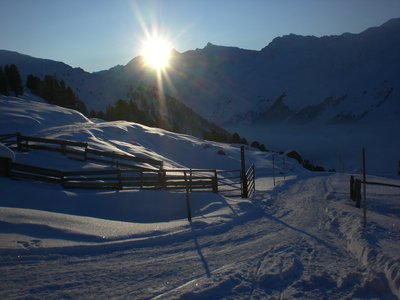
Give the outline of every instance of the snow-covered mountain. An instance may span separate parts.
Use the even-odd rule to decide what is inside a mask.
[[[311,36],[300,36],[292,34],[274,39],[269,45],[259,51],[253,51],[230,47],[218,46],[208,43],[205,48],[179,53],[174,50],[171,60],[171,67],[168,71],[168,80],[163,80],[164,90],[209,120],[222,124],[226,122],[235,123],[244,120],[254,122],[272,122],[279,121],[308,122],[317,120],[327,122],[356,121],[365,118],[376,119],[389,114],[393,119],[400,115],[400,81],[398,73],[400,66],[400,19],[393,19],[380,26],[368,29],[358,34],[345,33],[339,36],[327,36],[319,38]],[[0,54],[0,65],[15,63],[26,77],[30,73],[40,77],[46,74],[55,75],[70,85],[90,109],[102,109],[120,99],[126,99],[130,86],[135,87],[144,83],[156,86],[157,80],[155,72],[144,68],[141,57],[136,57],[126,65],[95,73],[88,73],[78,68],[72,68],[62,63],[35,58],[3,50]],[[276,110],[279,105],[288,107],[276,115]]]
[[[361,146],[366,146],[369,154],[375,157],[372,168],[376,174],[396,174],[400,142],[395,132],[400,125],[400,19],[393,19],[378,27],[371,28],[357,34],[346,33],[339,36],[329,36],[321,37],[290,35],[276,38],[267,46],[259,51],[253,51],[230,47],[217,46],[209,43],[204,48],[180,53],[174,51],[171,60],[171,67],[162,83],[165,92],[207,119],[222,125],[231,132],[237,131],[249,140],[257,140],[275,150],[297,149],[306,157],[323,166],[347,171],[359,169],[359,154]],[[81,69],[74,68],[59,62],[34,58],[9,51],[0,51],[0,65],[15,63],[25,78],[30,73],[40,76],[52,74],[65,81],[87,105],[88,109],[104,110],[119,99],[128,99],[129,91],[143,85],[159,86],[154,72],[145,68],[141,57],[136,57],[126,65],[95,73],[88,73]],[[315,147],[315,143],[322,143],[323,147]],[[384,149],[383,162],[379,157]],[[152,101],[157,105],[160,101]]]

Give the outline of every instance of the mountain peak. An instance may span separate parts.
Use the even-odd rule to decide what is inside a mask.
[[[203,48],[210,48],[217,47],[217,45],[210,43],[212,42],[207,42],[206,46]]]

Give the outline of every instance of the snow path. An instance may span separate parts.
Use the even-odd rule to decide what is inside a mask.
[[[398,253],[376,253],[375,246],[368,237],[369,231],[361,231],[360,212],[341,200],[347,198],[347,177],[339,175],[309,175],[278,186],[272,191],[259,190],[254,197],[254,206],[258,212],[239,217],[228,226],[213,226],[203,229],[193,223],[190,233],[177,238],[173,236],[146,243],[132,243],[126,248],[110,247],[94,253],[87,254],[87,247],[70,252],[22,251],[17,253],[5,252],[0,256],[0,271],[3,276],[0,286],[0,298],[22,298],[34,295],[38,298],[94,298],[156,298],[160,299],[235,298],[257,299],[262,298],[320,298],[377,297],[385,299],[399,298],[400,274]],[[371,213],[371,232],[386,221],[393,222],[393,230],[385,233],[394,236],[393,249],[400,247],[399,219],[388,216],[379,220]]]

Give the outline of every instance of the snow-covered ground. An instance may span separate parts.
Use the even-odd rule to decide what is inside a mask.
[[[365,230],[362,225],[362,212],[348,197],[348,173],[311,173],[301,168],[296,162],[286,157],[284,173],[282,156],[247,149],[246,162],[256,164],[256,193],[251,199],[231,198],[211,193],[190,193],[193,216],[192,224],[186,220],[185,193],[131,189],[117,191],[67,190],[57,185],[0,178],[0,271],[3,275],[0,284],[0,299],[30,298],[93,298],[156,299],[277,298],[329,299],[356,298],[400,299],[400,189],[375,186],[367,186],[368,221]],[[19,131],[25,134],[89,142],[95,148],[164,160],[167,167],[238,169],[240,153],[238,146],[220,144],[127,122],[94,122],[73,111],[52,106],[30,98],[0,97],[0,134]],[[73,161],[59,154],[40,151],[10,153],[3,145],[0,152],[15,156],[16,161],[60,169],[100,168],[99,164]],[[399,185],[400,179],[367,176],[369,179]],[[277,186],[272,185],[272,155],[277,165]]]

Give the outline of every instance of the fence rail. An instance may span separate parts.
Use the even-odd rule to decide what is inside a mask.
[[[88,143],[74,141],[27,136],[19,133],[13,134],[4,134],[0,135],[0,142],[4,142],[8,146],[14,147],[21,151],[37,150],[41,150],[57,152],[64,154],[69,158],[84,161],[88,161],[86,160],[110,164],[113,166],[131,168],[142,168],[146,169],[148,167],[139,164],[145,164],[149,165],[149,169],[163,169],[163,161],[143,157],[139,157],[126,154],[104,151],[90,148]]]
[[[58,183],[67,188],[98,189],[113,189],[134,188],[151,189],[184,190],[187,188],[193,191],[218,192],[217,180],[215,170],[159,170],[155,171],[139,169],[118,169],[96,170],[70,171],[62,171],[30,165],[10,162],[12,163],[8,163],[8,168],[5,173],[5,176],[15,179],[26,179],[36,181],[54,183]]]
[[[400,185],[390,184],[386,183],[376,182],[367,181],[364,183],[372,185],[386,186],[389,187],[395,187],[400,188]]]
[[[400,188],[400,185],[384,183],[380,182],[366,181],[359,179],[355,178],[354,176],[350,176],[350,182],[349,180],[350,188],[350,199],[354,201],[355,201],[356,207],[359,208],[361,207],[361,185],[364,183],[368,185],[373,185],[384,186],[389,187]]]
[[[14,134],[0,134],[0,142],[22,151],[41,150],[59,152],[71,159],[86,160],[110,164],[113,169],[68,171],[62,171],[30,165],[10,162],[5,158],[0,159],[0,175],[16,179],[30,180],[61,184],[64,188],[98,189],[112,189],[135,188],[150,189],[183,190],[194,192],[209,192],[220,193],[226,196],[247,198],[255,192],[254,173],[254,164],[245,172],[247,180],[243,180],[241,170],[233,170],[229,171],[208,169],[163,169],[163,162],[151,159],[93,149],[89,147],[88,143],[28,136],[18,133]],[[151,167],[138,166],[137,163],[146,164]],[[244,190],[249,191],[244,195]]]
[[[241,178],[241,171],[239,170],[219,170],[218,172],[217,170],[218,178],[218,189],[220,193],[226,196],[231,197],[241,197],[242,193]]]

